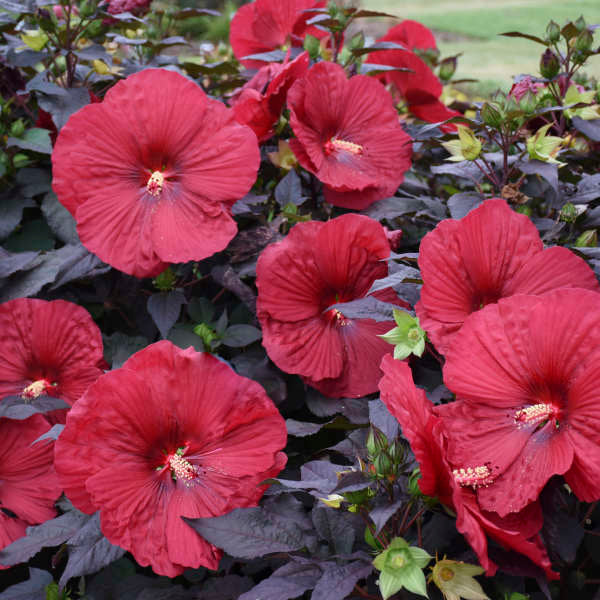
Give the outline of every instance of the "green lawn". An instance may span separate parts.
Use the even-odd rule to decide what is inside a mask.
[[[522,73],[537,73],[542,46],[526,40],[501,37],[499,33],[517,30],[527,33],[543,36],[547,22],[552,18],[560,24],[583,15],[589,24],[600,24],[600,0],[424,0],[420,2],[395,0],[361,0],[364,7],[397,15],[402,18],[418,20],[434,30],[443,56],[461,53],[456,78],[477,78],[481,83],[476,87],[484,93],[500,87],[508,90],[514,75]],[[586,72],[600,79],[600,57],[593,57]],[[595,34],[595,45],[600,45],[600,31]]]

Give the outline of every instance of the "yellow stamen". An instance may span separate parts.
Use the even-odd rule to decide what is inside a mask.
[[[45,393],[48,388],[52,387],[51,383],[45,379],[41,379],[33,382],[29,385],[24,388],[21,395],[22,399],[34,399]]]
[[[487,466],[478,466],[473,468],[472,467],[456,469],[453,470],[453,475],[456,482],[463,487],[468,486],[475,488],[482,487],[486,487],[493,483],[494,479],[490,470]]]
[[[542,424],[556,414],[556,409],[552,404],[544,403],[533,405],[531,405],[519,410],[515,414],[515,422],[518,423],[531,425],[532,424]]]
[[[344,151],[351,154],[355,155],[359,155],[363,154],[363,146],[360,145],[353,142],[333,137],[325,143],[325,150],[326,154],[330,154],[336,151]]]

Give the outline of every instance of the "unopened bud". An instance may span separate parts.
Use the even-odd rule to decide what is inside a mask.
[[[591,31],[587,29],[582,30],[576,38],[575,47],[577,51],[584,52],[588,52],[591,48],[593,41],[593,35]]]
[[[571,202],[567,202],[562,208],[560,212],[560,220],[567,223],[572,223],[577,219],[578,213],[576,208]]]
[[[499,109],[497,105],[491,103],[485,102],[481,109],[481,117],[485,124],[496,129],[498,129],[502,124],[503,120],[503,116]]]
[[[579,32],[583,31],[587,26],[586,22],[583,16],[581,16],[574,22],[573,23],[575,27],[576,27]]]
[[[558,74],[560,68],[560,64],[559,59],[555,53],[551,50],[547,49],[542,56],[540,62],[540,72],[544,78],[551,79]]]
[[[560,31],[561,33],[560,27],[557,23],[551,20],[546,29],[546,40],[551,43],[557,43],[560,39]]]
[[[596,229],[592,230],[586,230],[579,236],[575,242],[575,247],[596,247],[598,244],[598,234]]]
[[[457,57],[454,56],[446,58],[440,63],[439,76],[441,80],[445,82],[450,80],[454,74],[456,70],[457,66]]]
[[[537,106],[537,99],[535,94],[531,91],[527,90],[519,102],[520,107],[526,114],[530,114],[534,112]]]

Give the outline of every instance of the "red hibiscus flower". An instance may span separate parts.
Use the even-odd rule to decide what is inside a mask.
[[[408,50],[393,50],[377,51],[368,55],[367,62],[411,70],[409,71],[390,71],[378,76],[384,81],[394,86],[408,105],[408,110],[416,117],[427,122],[439,122],[461,114],[446,107],[439,99],[442,93],[443,87],[439,80],[427,65],[413,50],[421,50],[436,49],[435,39],[431,31],[420,23],[410,20],[406,20],[391,28],[378,42],[393,42],[403,45]],[[445,131],[452,131],[456,129],[455,125],[450,124],[441,127]]]
[[[34,415],[24,420],[0,418],[0,550],[25,534],[26,527],[43,522],[55,516],[54,502],[59,498],[62,489],[59,484],[53,466],[53,440],[34,441],[49,430],[49,423],[40,415]],[[0,552],[0,569],[10,566],[2,563]]]
[[[440,407],[434,407],[427,398],[424,391],[415,387],[410,369],[407,363],[385,356],[381,365],[384,375],[380,382],[381,398],[401,426],[403,434],[409,442],[421,471],[419,487],[425,495],[438,497],[441,503],[455,511],[457,516],[456,527],[463,534],[477,555],[481,565],[491,577],[496,571],[498,566],[488,557],[488,547],[486,535],[500,543],[504,547],[523,554],[544,569],[550,578],[554,579],[558,576],[552,570],[546,551],[539,538],[538,533],[542,526],[543,520],[539,503],[533,502],[519,512],[501,518],[497,513],[484,510],[479,506],[474,486],[480,483],[468,468],[460,467],[470,463],[450,463],[447,458],[446,432],[443,421],[435,414]]]
[[[262,67],[258,72],[242,89],[231,104],[237,121],[252,128],[260,142],[265,141],[273,135],[273,127],[278,120],[285,103],[289,88],[296,80],[304,75],[308,69],[309,63],[308,53],[304,52],[294,60],[285,64],[271,63]]]
[[[290,140],[290,145],[300,164],[318,177],[324,185],[325,200],[334,205],[361,210],[378,200],[394,194],[411,164],[410,158],[412,150],[410,138],[401,127],[390,95],[379,82],[367,76],[359,75],[347,79],[343,67],[329,62],[320,62],[312,67],[305,77],[297,81],[288,91],[288,105],[290,109],[290,123],[297,138]]]
[[[13,300],[0,305],[0,330],[2,334],[0,341],[0,399],[9,395],[16,395],[31,399],[43,394],[60,398],[72,405],[101,374],[104,366],[102,337],[100,331],[86,310],[72,303],[61,300],[49,302],[43,300],[22,298]]]
[[[383,227],[368,217],[348,214],[326,222],[309,222],[295,225],[285,239],[266,248],[257,262],[258,315],[263,331],[263,343],[271,359],[285,372],[302,375],[305,381],[328,396],[337,397],[349,396],[360,397],[376,391],[381,372],[379,366],[382,356],[391,352],[392,347],[377,336],[386,333],[394,325],[393,321],[377,322],[371,319],[349,319],[336,309],[326,310],[331,305],[365,297],[374,280],[388,276],[388,267],[382,260],[389,256],[390,250]],[[392,289],[374,293],[380,300],[402,304]]]
[[[166,340],[152,345],[134,355],[121,368],[103,375],[72,408],[56,447],[55,464],[67,494],[75,506],[88,513],[100,509],[101,529],[110,542],[131,551],[140,566],[150,565],[156,573],[173,577],[189,567],[217,568],[221,552],[202,538],[182,520],[182,516],[193,518],[222,515],[236,508],[256,505],[265,490],[259,483],[281,471],[287,458],[280,451],[287,441],[285,424],[277,409],[259,384],[234,373],[231,368],[211,355],[177,348]]]
[[[243,57],[267,52],[289,45],[296,47],[302,47],[304,37],[308,34],[321,38],[328,34],[324,31],[306,24],[316,13],[302,12],[306,10],[325,6],[325,0],[257,0],[240,7],[232,19],[230,26],[230,42],[235,56],[246,68],[261,68],[265,63],[259,60],[243,60]]]
[[[537,230],[529,218],[512,211],[503,199],[489,199],[459,221],[450,219],[444,220],[421,240],[419,259],[423,282],[420,302],[415,306],[420,322],[439,351],[445,353],[468,315],[486,305],[515,294],[539,294],[561,287],[577,287],[595,290],[600,290],[596,277],[585,261],[565,248],[555,247],[544,249]]]
[[[102,103],[88,105],[72,116],[60,132],[53,153],[53,187],[60,201],[75,218],[82,243],[104,261],[125,272],[140,277],[157,275],[170,263],[203,259],[224,248],[236,233],[237,227],[230,215],[230,206],[247,192],[255,180],[259,162],[259,151],[254,133],[235,122],[232,111],[219,102],[208,98],[198,85],[176,73],[160,69],[147,69],[120,82],[107,93]],[[150,103],[139,98],[153,98]]]
[[[516,295],[489,306],[468,318],[448,355],[444,370],[444,381],[460,400],[444,406],[441,412],[448,433],[450,461],[486,471],[487,486],[476,490],[480,506],[503,516],[520,510],[538,497],[542,488],[553,475],[562,475],[577,497],[586,502],[600,500],[600,394],[597,385],[600,374],[600,293],[580,289],[559,289],[540,296]]]

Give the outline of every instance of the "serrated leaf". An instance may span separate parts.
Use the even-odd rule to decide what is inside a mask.
[[[239,558],[254,558],[276,552],[289,552],[298,550],[307,544],[306,534],[296,523],[270,513],[259,507],[252,508],[240,508],[219,517],[191,519],[181,517],[204,538],[232,556]]]
[[[100,514],[96,511],[85,523],[68,541],[69,556],[67,564],[59,583],[63,588],[71,578],[94,573],[125,555],[125,550],[112,544],[105,538],[100,529]]]
[[[37,94],[38,102],[40,107],[51,115],[58,130],[62,129],[70,116],[91,102],[87,88],[68,88],[65,95],[46,95],[42,93]]]
[[[181,306],[187,302],[182,291],[178,290],[171,290],[173,291],[156,293],[149,297],[147,303],[147,308],[163,339],[166,339],[169,332],[179,317],[181,310]]]
[[[262,332],[257,328],[251,325],[241,324],[229,326],[225,331],[222,341],[226,346],[237,348],[245,347],[262,338]]]

